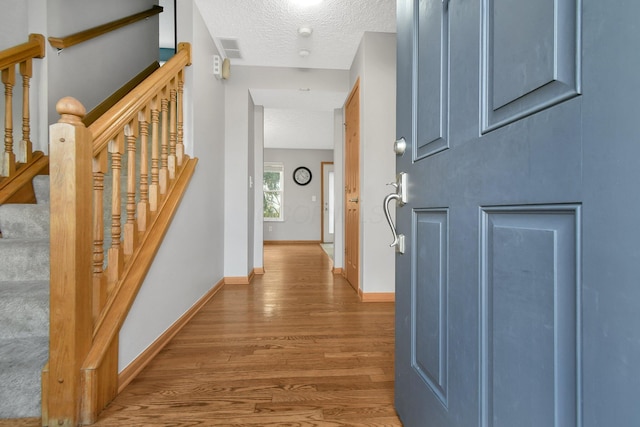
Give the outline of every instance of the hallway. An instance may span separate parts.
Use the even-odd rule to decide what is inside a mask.
[[[103,413],[97,426],[273,426],[284,425],[309,426],[401,426],[393,406],[393,358],[394,326],[393,303],[361,303],[351,287],[342,277],[331,275],[329,258],[318,245],[266,245],[265,250],[265,275],[256,277],[251,285],[226,285],[191,321]]]

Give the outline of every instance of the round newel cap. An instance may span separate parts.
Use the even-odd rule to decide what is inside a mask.
[[[79,101],[72,97],[64,97],[57,102],[56,106],[56,110],[61,117],[59,122],[74,123],[79,123],[86,114],[86,109]]]

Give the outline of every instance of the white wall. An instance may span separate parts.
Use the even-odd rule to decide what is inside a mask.
[[[395,156],[392,149],[395,138],[396,35],[389,33],[376,33],[366,32],[364,36],[353,63],[350,74],[350,84],[352,88],[359,76],[360,80],[360,192],[360,213],[361,217],[360,238],[360,281],[363,293],[395,292],[395,249],[388,247],[392,239],[383,211],[382,203],[385,196],[394,190],[387,183],[395,181]]]
[[[333,162],[333,150],[287,149],[264,149],[264,162],[278,162],[284,164],[284,221],[264,221],[264,239],[268,241],[289,240],[301,240],[321,241],[321,212],[322,208],[321,201],[321,162]],[[304,186],[297,185],[293,179],[293,171],[300,166],[308,167],[312,174],[312,179],[310,183]]]
[[[225,179],[225,276],[235,277],[248,275],[253,268],[261,266],[249,264],[247,245],[252,244],[262,250],[261,242],[250,243],[252,237],[248,235],[249,219],[247,197],[249,175],[256,176],[255,171],[249,171],[249,147],[247,130],[249,125],[248,100],[247,96],[251,89],[280,89],[297,90],[301,87],[310,87],[314,90],[334,92],[338,91],[347,92],[349,83],[349,71],[333,70],[302,70],[290,68],[232,66],[230,79],[226,82],[225,107],[226,114],[225,163],[228,167]]]
[[[179,2],[178,40],[192,43],[193,66],[187,67],[185,82],[185,140],[188,152],[199,159],[195,174],[140,292],[120,333],[120,355],[119,370],[123,369],[130,363],[223,277],[223,257],[224,211],[220,196],[224,190],[224,124],[225,120],[224,103],[224,84],[214,78],[211,72],[210,59],[217,51],[196,6],[190,0]]]

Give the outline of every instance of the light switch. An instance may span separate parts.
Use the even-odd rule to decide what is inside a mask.
[[[316,197],[314,194],[312,197],[312,202],[316,202]]]

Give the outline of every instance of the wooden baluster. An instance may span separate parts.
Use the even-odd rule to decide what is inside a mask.
[[[4,143],[5,147],[2,162],[0,166],[0,175],[7,176],[11,176],[15,171],[15,155],[13,151],[13,88],[15,84],[15,66],[10,66],[9,68],[2,70],[2,82],[5,88],[5,134]]]
[[[161,101],[162,121],[161,144],[161,167],[159,173],[160,194],[166,194],[168,183],[168,136],[169,116],[168,112],[169,102],[167,98],[167,89],[166,87],[162,89]]]
[[[94,324],[106,302],[107,294],[104,271],[103,267],[104,263],[104,177],[107,166],[107,151],[103,151],[93,158],[93,200],[94,204],[93,215],[93,315]]]
[[[149,190],[149,206],[151,212],[156,212],[158,206],[159,184],[159,111],[157,107],[158,101],[157,97],[154,97],[151,102],[151,127],[152,139],[151,172],[151,184]]]
[[[122,154],[124,150],[124,136],[121,132],[114,140],[110,141],[108,149],[111,154],[112,184],[112,200],[111,213],[112,217],[111,230],[111,245],[108,251],[108,279],[110,288],[118,281],[123,267],[123,254],[121,242],[121,195],[120,184],[122,163],[121,165]]]
[[[178,87],[177,120],[177,142],[176,151],[177,165],[182,166],[184,158],[184,145],[183,140],[184,136],[183,121],[183,106],[184,84],[184,70],[181,70],[178,75]]]
[[[140,132],[141,137],[140,160],[140,200],[138,204],[137,214],[138,224],[138,230],[142,232],[146,231],[146,226],[149,219],[149,195],[148,172],[148,151],[149,119],[149,108],[145,107],[139,114]]]
[[[136,203],[135,199],[136,193],[136,140],[137,118],[125,126],[125,134],[128,158],[127,163],[127,193],[126,216],[126,222],[124,228],[124,255],[132,255],[137,243]]]
[[[169,143],[168,170],[170,179],[175,179],[176,167],[176,154],[177,132],[177,123],[176,125],[177,117],[177,91],[175,88],[175,79],[171,81],[170,98],[170,109],[169,136],[170,134]]]
[[[22,123],[22,139],[20,143],[18,162],[27,163],[31,161],[33,152],[32,143],[30,139],[30,109],[29,98],[30,80],[33,74],[32,60],[30,59],[20,64],[20,72],[22,76],[23,84],[23,100]]]

